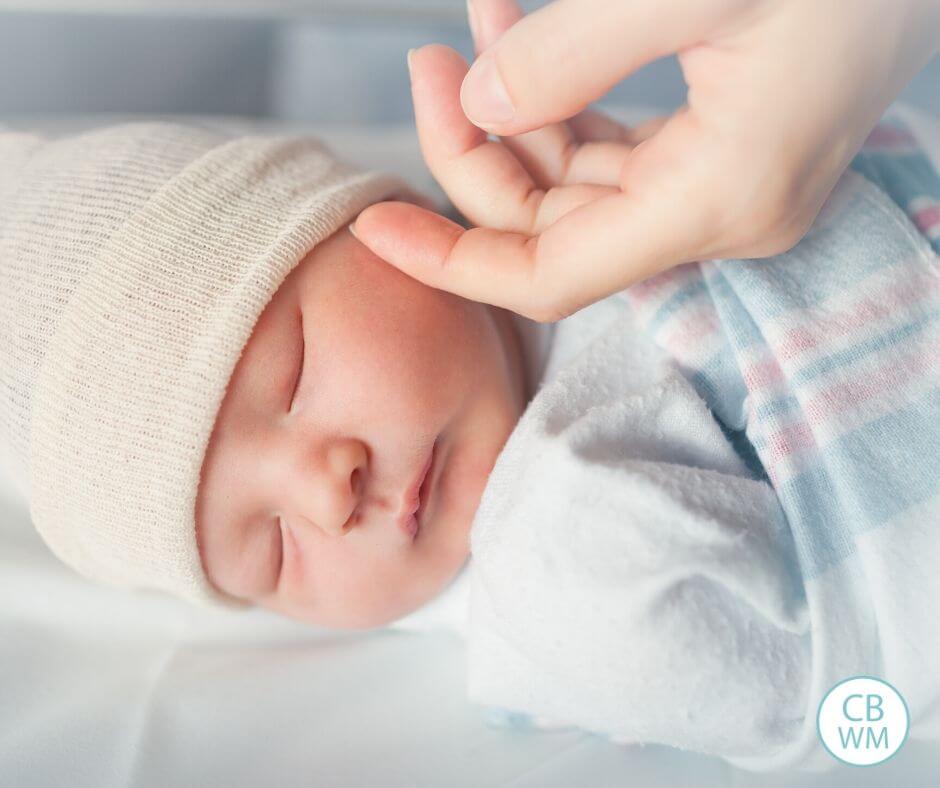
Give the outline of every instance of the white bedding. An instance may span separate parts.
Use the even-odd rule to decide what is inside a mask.
[[[489,727],[482,711],[465,701],[465,645],[456,635],[400,632],[330,633],[263,612],[202,611],[155,593],[130,594],[93,585],[57,562],[31,528],[24,499],[0,473],[0,786],[314,785],[318,786],[550,787],[581,784],[595,786],[760,786],[794,784],[792,774],[753,775],[718,761],[662,747],[621,746],[579,731],[529,732]],[[821,776],[800,775],[800,786],[934,785],[940,772],[940,752],[927,745],[909,741],[897,756],[873,770],[841,766]],[[316,130],[340,151],[360,162],[386,166],[428,186],[411,128],[351,133],[343,129]],[[0,119],[29,127],[33,119]]]

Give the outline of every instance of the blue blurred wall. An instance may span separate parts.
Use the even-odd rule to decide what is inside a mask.
[[[463,0],[437,0],[448,14],[363,16],[362,12],[334,13],[315,18],[217,17],[136,15],[76,15],[56,13],[0,12],[0,114],[52,112],[181,112],[239,114],[328,122],[376,122],[407,121],[412,117],[404,54],[408,48],[434,41],[446,43],[469,55],[472,47],[463,21]],[[650,65],[618,87],[610,97],[613,101],[671,109],[682,103],[685,89],[675,60],[669,59]],[[904,98],[940,114],[940,58],[931,63],[905,91]]]

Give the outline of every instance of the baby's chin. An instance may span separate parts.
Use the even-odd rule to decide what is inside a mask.
[[[354,630],[358,631],[382,628],[421,609],[439,597],[466,566],[470,555],[468,540],[461,549],[451,547],[446,558],[439,557],[431,577],[427,575],[420,585],[413,584],[392,600],[384,590],[375,595],[365,595],[360,603],[351,605],[314,606],[305,604],[301,601],[286,602],[283,598],[258,599],[258,606],[302,623],[333,630]]]
[[[260,605],[274,612],[303,623],[331,630],[364,631],[383,628],[419,610],[437,598],[457,575],[460,570],[458,569],[444,582],[432,592],[428,592],[422,597],[408,605],[393,608],[385,607],[377,607],[365,610],[329,612],[298,609],[287,610],[260,602]]]

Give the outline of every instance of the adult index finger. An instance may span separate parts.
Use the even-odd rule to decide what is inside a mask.
[[[481,228],[466,229],[437,214],[407,203],[387,202],[365,208],[353,225],[354,233],[374,254],[426,285],[478,301],[503,307],[542,322],[556,321],[597,300],[683,260],[677,234],[669,231],[664,239],[654,228],[664,228],[667,223],[650,219],[660,209],[629,204],[627,195],[619,193],[590,202],[566,214],[539,236]]]
[[[696,149],[686,143],[695,126],[683,116],[672,119],[665,134],[645,145],[625,173],[625,191],[610,189],[565,208],[537,235],[480,228],[467,230],[431,212],[403,203],[381,203],[365,209],[355,222],[356,234],[374,253],[423,283],[475,300],[502,306],[542,322],[560,319],[589,304],[677,264],[714,256],[722,250],[728,222],[721,194],[728,167],[720,157],[695,156]]]

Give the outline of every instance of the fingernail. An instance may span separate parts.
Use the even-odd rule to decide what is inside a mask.
[[[466,115],[475,125],[484,126],[508,122],[515,116],[515,110],[498,70],[493,50],[489,50],[478,58],[465,78],[461,90],[461,101]]]
[[[467,12],[468,22],[473,40],[476,42],[480,41],[480,33],[478,25],[478,19],[475,10],[473,0],[467,0]]]
[[[415,48],[410,48],[407,53],[407,64],[409,72],[409,75],[411,78],[413,71],[412,63],[413,59],[413,55],[416,50]]]
[[[349,232],[358,242],[359,238],[354,227],[354,223],[350,223],[348,226]]]

